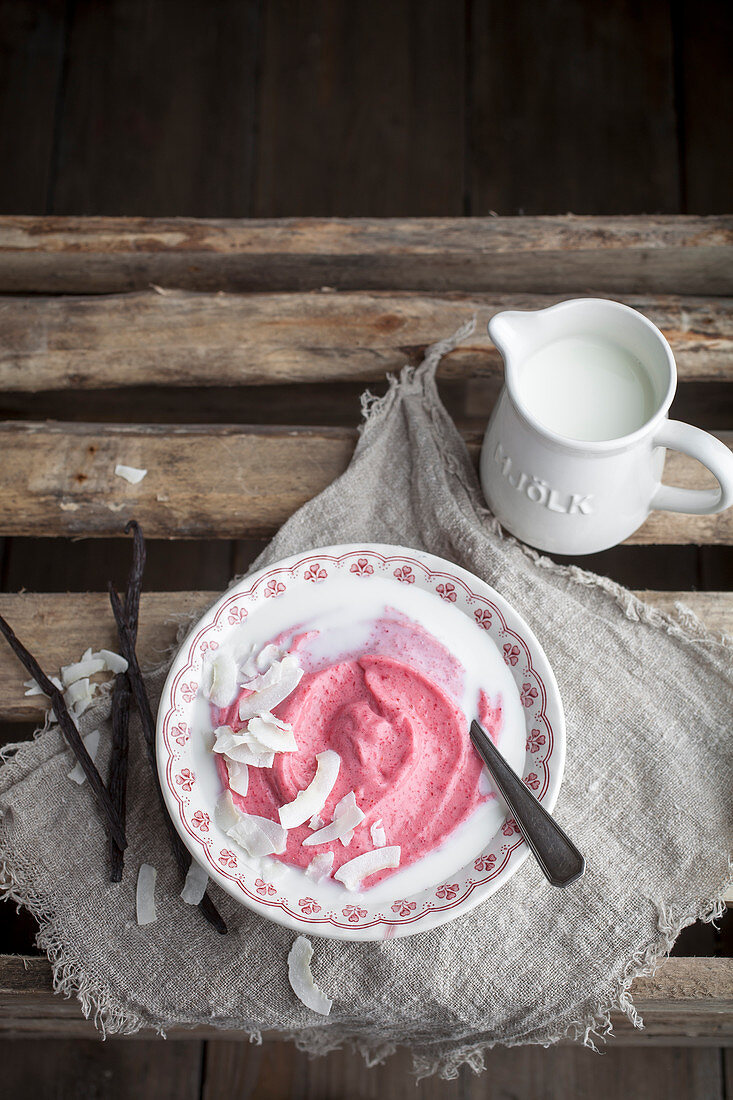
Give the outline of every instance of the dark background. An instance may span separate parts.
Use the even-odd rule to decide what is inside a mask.
[[[450,215],[588,213],[712,213],[730,210],[733,186],[731,4],[721,0],[300,0],[48,0],[4,0],[0,7],[0,209],[3,213],[110,214],[221,217]]]
[[[539,214],[725,213],[733,207],[733,2],[681,0],[262,0],[0,0],[0,214],[191,216],[218,218],[302,216],[439,216]],[[733,1065],[715,1048],[612,1050],[601,1060],[580,1049],[495,1051],[481,1079],[464,1072],[456,1083],[425,1082],[415,1091],[402,1054],[384,1069],[366,1072],[359,1057],[338,1053],[313,1064],[284,1044],[118,1041],[0,1042],[2,1092],[19,1097],[130,1097],[183,1100],[220,1097],[486,1097],[673,1097],[718,1100],[733,1095]],[[91,541],[0,539],[0,589],[101,590],[114,570],[123,581],[128,551],[112,540]],[[3,399],[2,416],[156,420],[257,420],[257,406],[233,410],[228,395],[207,391],[199,402],[181,394],[127,396],[86,395],[76,408],[39,397]],[[730,589],[731,548],[620,547],[585,563],[635,587]],[[151,543],[146,583],[150,589],[221,588],[253,558],[257,543]],[[280,388],[281,422],[357,423],[357,386]],[[733,423],[733,402],[725,386],[714,409],[690,386],[682,387],[675,414],[715,429]],[[720,952],[731,935],[730,922],[720,932],[697,925],[684,934],[676,950],[687,954]],[[32,951],[32,924],[0,906],[0,933],[4,950]],[[459,394],[444,394],[455,416],[467,413]]]

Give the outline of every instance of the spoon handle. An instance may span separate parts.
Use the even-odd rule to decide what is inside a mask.
[[[551,884],[560,887],[566,887],[584,874],[585,860],[576,847],[504,759],[478,721],[471,722],[470,735],[475,748],[484,761],[498,790],[511,810],[522,835],[534,854],[543,872]]]

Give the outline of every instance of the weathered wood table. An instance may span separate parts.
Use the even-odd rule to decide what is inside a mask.
[[[505,307],[538,308],[569,296],[592,294],[620,298],[646,313],[667,334],[677,358],[681,387],[674,414],[720,430],[727,426],[733,368],[733,265],[733,218],[713,217],[544,218],[232,222],[126,219],[0,218],[0,391],[8,419],[0,423],[0,536],[117,538],[133,515],[151,539],[261,540],[345,468],[355,444],[359,388],[420,357],[424,347],[476,313],[477,335],[445,359],[440,377],[445,397],[474,454],[501,377],[501,363],[485,332],[489,316]],[[616,1021],[618,1042],[723,1044],[733,1042],[733,962],[719,943],[716,957],[672,957],[632,989],[647,1030],[634,1032],[624,1017]],[[101,588],[89,594],[2,592],[0,608],[50,672],[92,646],[115,644],[109,603]],[[0,955],[0,1036],[91,1035],[76,1003],[53,996],[45,957]],[[711,518],[655,513],[628,544],[650,547],[653,575],[669,581],[669,546],[718,547],[710,575],[724,586],[730,579],[733,510]],[[211,601],[214,592],[149,592],[141,605],[140,656],[148,661],[175,637],[170,616]],[[713,628],[733,631],[733,592],[690,590],[700,583],[701,568],[688,566],[675,591],[642,591],[644,598],[665,609],[681,598]],[[42,715],[38,699],[23,695],[24,672],[4,646],[0,650],[0,721],[6,742]],[[694,487],[709,483],[697,464],[673,453],[664,480]],[[117,462],[148,469],[148,477],[134,487],[113,474]],[[48,576],[53,583],[56,544],[48,541]],[[733,432],[718,431],[730,447]]]

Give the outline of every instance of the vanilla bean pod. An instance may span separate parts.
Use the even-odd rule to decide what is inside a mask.
[[[128,673],[117,673],[112,698],[112,735],[108,786],[114,804],[123,823],[126,817],[126,796],[129,748],[129,718],[131,691]],[[133,533],[133,562],[128,579],[125,597],[125,618],[129,625],[133,643],[136,643],[142,582],[146,555],[144,538],[141,529],[135,520],[130,520],[124,529],[126,534]],[[108,840],[108,852],[111,882],[119,882],[122,878],[124,859],[123,852],[109,835]]]
[[[6,620],[0,614],[0,631],[4,636],[13,651],[29,673],[52,703],[58,724],[69,746],[73,751],[96,797],[106,824],[117,845],[123,850],[127,845],[124,828],[108,791],[90,755],[85,747],[76,725],[68,710],[62,693],[43,671],[35,658],[19,640]]]
[[[121,650],[128,663],[128,673],[131,690],[140,716],[143,736],[159,802],[175,859],[181,875],[185,877],[191,864],[192,857],[179,835],[168,812],[160,784],[155,753],[155,724],[139,666],[129,626],[126,621],[118,594],[110,582],[108,586],[113,613],[117,624]],[[222,934],[226,934],[227,927],[207,892],[199,904],[203,916]]]
[[[112,730],[109,781],[110,795],[122,822],[126,819],[126,795],[129,742],[129,718],[131,694],[126,673],[117,674],[112,697]],[[124,864],[124,854],[110,833],[108,837],[108,853],[111,882],[121,882]]]

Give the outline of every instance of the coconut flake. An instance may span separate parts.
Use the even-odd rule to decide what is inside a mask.
[[[143,862],[139,869],[136,893],[136,908],[138,925],[145,925],[155,922],[157,918],[155,904],[155,888],[157,873],[156,867]]]
[[[246,732],[235,733],[229,726],[221,726],[214,731],[215,741],[212,751],[224,755],[231,760],[256,767],[272,767],[274,760],[274,754],[258,743],[254,737]]]
[[[86,699],[81,700],[68,710],[72,718],[77,719],[83,715],[89,708],[92,705],[93,701],[91,694]]]
[[[92,705],[94,700],[91,691],[88,696],[80,700],[69,709],[72,718],[77,719],[83,715]]]
[[[278,752],[292,752],[297,751],[298,747],[293,731],[292,725],[278,719],[270,712],[266,712],[248,721],[247,732],[251,734],[259,744],[271,751]]]
[[[249,775],[247,764],[228,759],[227,758],[226,763],[228,774],[228,781],[230,789],[241,796],[246,796],[248,791]]]
[[[330,851],[316,854],[305,869],[305,875],[310,878],[319,883],[330,876],[334,860],[334,853]]]
[[[364,813],[355,805],[349,806],[329,825],[313,833],[302,841],[303,846],[321,845],[336,840],[341,840],[345,837],[353,835],[353,831],[364,819]]]
[[[44,695],[46,694],[37,682],[33,679],[24,681],[24,685],[27,689],[24,696],[31,696]],[[57,689],[63,692],[64,687],[60,680],[54,676],[50,676],[49,679]]]
[[[233,759],[237,762],[253,767],[260,768],[272,768],[274,761],[274,753],[265,751],[263,747],[259,746],[252,747],[245,744],[234,750],[229,758]]]
[[[352,789],[335,805],[331,820],[334,822],[348,810],[351,811],[355,809],[361,813],[361,818],[358,820],[363,820],[364,814],[360,811],[356,802],[355,793]],[[348,847],[350,844],[354,834],[354,827],[347,832],[342,834],[339,838],[343,846]]]
[[[240,815],[234,803],[230,792],[226,791],[218,798],[215,810],[215,821],[218,827],[228,835],[230,829],[234,827],[238,823]]]
[[[116,464],[114,474],[128,481],[131,484],[138,484],[147,475],[147,469],[137,468],[122,464]]]
[[[93,762],[95,760],[100,741],[100,730],[94,730],[82,737],[82,741]],[[86,781],[86,774],[83,769],[81,763],[77,762],[74,767],[68,774],[68,778],[81,785]]]
[[[337,779],[341,761],[339,754],[333,750],[329,749],[316,755],[317,769],[314,777],[308,787],[300,791],[293,801],[279,808],[280,821],[285,828],[294,828],[304,823],[323,808]]]
[[[370,829],[370,834],[372,842],[376,847],[386,847],[387,841],[386,835],[381,818],[373,823]]]
[[[64,692],[64,698],[68,706],[81,700],[90,694],[90,686],[88,676],[77,680],[68,686]]]
[[[188,870],[183,888],[180,895],[181,899],[188,905],[198,905],[201,901],[206,891],[208,880],[208,875],[204,867],[193,858]]]
[[[241,668],[241,683],[247,683],[249,687],[253,681],[268,671],[275,662],[280,660],[283,654],[279,647],[271,643],[267,645],[257,654],[253,656],[253,646]]]
[[[274,761],[274,753],[265,751],[263,747],[258,745],[250,746],[245,744],[236,749],[232,758],[239,762],[252,767],[263,768],[272,768]]]
[[[127,672],[128,662],[123,656],[112,651],[103,649],[91,655],[93,659],[99,659],[103,661],[106,669],[115,674]]]
[[[203,672],[203,685],[202,689],[204,697],[220,708],[227,707],[234,701],[238,690],[237,675],[237,666],[233,657],[228,651],[216,650],[205,662]]]
[[[312,830],[320,829],[325,824],[323,820],[319,814],[314,814],[309,823],[309,828]]]
[[[335,806],[332,815],[332,822],[349,808],[357,806],[355,792],[352,790],[343,796]]]
[[[354,858],[341,866],[333,877],[338,880],[350,891],[358,890],[363,880],[383,870],[399,867],[401,852],[400,846],[389,846],[375,849]]]
[[[268,818],[247,814],[239,814],[237,823],[227,831],[227,835],[241,845],[249,855],[256,858],[273,854],[280,854],[284,852],[287,842],[287,830],[277,823]]]
[[[280,683],[289,665],[283,667],[283,659],[274,661],[262,673],[258,673],[246,679],[244,669],[239,682],[252,693],[262,691]],[[249,661],[245,666],[251,671],[253,667]],[[289,664],[293,662],[294,658],[290,658]]]
[[[93,701],[94,690],[90,685],[90,680],[86,677],[73,682],[64,692],[64,699],[71,714],[74,718],[78,718],[92,705]]]
[[[104,670],[105,666],[105,662],[100,659],[95,659],[91,657],[85,658],[74,664],[67,666],[61,668],[61,678],[64,685],[68,687],[77,681],[85,677],[89,677]]]
[[[288,956],[288,974],[291,987],[301,1002],[314,1011],[324,1016],[330,1013],[333,1002],[316,986],[311,969],[313,950],[311,942],[305,936],[298,936],[291,949]]]
[[[282,660],[275,662],[263,676],[263,687],[255,687],[259,680],[253,680],[247,685],[253,693],[241,700],[239,706],[239,716],[242,722],[271,711],[280,703],[291,694],[302,678],[303,672],[294,656],[286,655]]]
[[[255,859],[265,855],[280,854],[284,851],[287,841],[287,831],[270,819],[243,813],[236,808],[230,792],[226,791],[218,799],[215,810],[215,820],[218,827],[243,847],[248,854]]]

